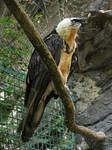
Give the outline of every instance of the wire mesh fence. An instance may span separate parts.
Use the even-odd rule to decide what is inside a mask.
[[[17,131],[16,131],[20,121],[22,120],[22,116],[24,115],[24,106],[23,108],[24,96],[23,89],[25,81],[26,75],[22,73],[18,72],[15,71],[9,68],[6,68],[1,65],[0,66],[0,150],[71,150],[75,149],[75,147],[74,140],[75,142],[74,136],[75,135],[70,132],[69,133],[67,129],[64,125],[64,111],[63,106],[60,100],[58,99],[59,100],[52,99],[46,108],[40,124],[36,130],[33,136],[30,140],[30,141],[26,143],[22,143],[21,140],[20,134],[17,134]]]

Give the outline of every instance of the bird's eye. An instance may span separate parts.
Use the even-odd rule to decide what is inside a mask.
[[[75,24],[75,20],[71,20],[71,23],[74,24]]]

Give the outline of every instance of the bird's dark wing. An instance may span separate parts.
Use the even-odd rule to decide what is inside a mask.
[[[46,102],[47,104],[49,100],[47,97],[47,102],[42,100],[41,99],[47,87],[51,80],[49,74],[46,69],[46,68],[39,55],[38,54],[37,50],[35,49],[31,57],[28,68],[28,72],[26,82],[26,86],[25,101],[25,105],[28,109],[29,107],[29,111],[26,118],[24,119],[23,123],[22,139],[23,141],[27,141],[32,135],[35,129],[39,123],[40,121],[45,108]],[[56,32],[57,31],[54,31],[46,37],[45,36],[44,41],[46,44],[53,57],[56,62],[57,66],[59,64],[61,53],[61,51],[63,47],[63,41],[60,37]],[[50,97],[50,95],[48,95],[49,99],[52,95],[52,92]],[[37,111],[37,107],[39,108]]]
[[[43,93],[47,87],[49,82],[50,82],[50,77],[47,71],[45,66],[40,57],[38,54],[37,50],[34,50],[33,54],[32,55],[29,63],[27,76],[26,81],[26,85],[25,102],[25,106],[27,107],[30,103],[32,99],[33,98],[29,98],[31,93],[31,95],[34,95],[34,92],[36,92],[38,97],[41,97],[43,94]],[[53,31],[52,33],[44,38],[44,42],[45,42],[55,61],[58,66],[59,63],[61,54],[61,50],[63,47],[63,41],[57,33]],[[38,85],[37,86],[37,87],[34,86]],[[33,90],[32,92],[30,91]],[[36,80],[36,84],[35,82]],[[41,98],[37,98],[39,99]]]

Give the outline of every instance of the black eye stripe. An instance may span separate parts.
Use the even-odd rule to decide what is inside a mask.
[[[86,21],[86,18],[73,18],[72,17],[71,22],[75,22],[73,21],[77,22],[80,22],[81,23]]]
[[[70,21],[74,23],[77,22],[81,22],[81,19],[74,19]]]

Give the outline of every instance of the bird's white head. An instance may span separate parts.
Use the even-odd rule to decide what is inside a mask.
[[[77,32],[79,29],[81,25],[80,20],[80,18],[65,18],[65,19],[61,21],[58,25],[56,29],[57,33],[65,40],[67,40],[71,35],[72,32],[72,36],[74,32],[74,35],[78,33]]]

